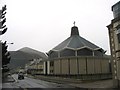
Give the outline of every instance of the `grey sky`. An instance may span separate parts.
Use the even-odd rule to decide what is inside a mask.
[[[7,5],[7,12],[6,16],[7,20],[6,24],[8,28],[8,31],[2,36],[1,36],[3,41],[8,41],[8,43],[12,42],[14,43],[13,45],[9,45],[8,49],[12,51],[17,50],[23,47],[29,47],[43,52],[47,52],[70,36],[71,28],[73,26],[73,22],[76,21],[76,26],[78,26],[80,35],[86,39],[88,40],[107,51],[107,54],[110,54],[109,45],[109,43],[108,30],[106,26],[110,24],[111,20],[113,19],[113,15],[111,10],[111,6],[119,1],[120,0],[0,0],[2,2],[0,8],[5,4]]]

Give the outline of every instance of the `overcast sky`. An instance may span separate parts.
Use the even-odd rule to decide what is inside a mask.
[[[0,38],[2,38],[2,41],[6,41],[9,43],[13,42],[14,44],[13,45],[9,45],[8,50],[14,51],[24,47],[29,47],[38,50],[38,51],[47,52],[66,39],[70,36],[71,28],[73,26],[73,22],[75,21],[78,28],[81,36],[86,39],[107,51],[107,54],[110,54],[109,45],[109,43],[108,30],[106,26],[110,24],[112,19],[113,19],[113,14],[111,10],[111,6],[118,2],[120,0],[0,0],[0,9],[5,3],[7,6],[7,12],[6,17],[7,19],[6,24],[8,28],[8,31],[3,35]]]

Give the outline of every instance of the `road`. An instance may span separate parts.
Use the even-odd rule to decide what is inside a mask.
[[[9,83],[5,83],[3,84],[3,88],[24,88],[22,89],[29,88],[75,88],[75,87],[65,84],[61,84],[50,82],[45,81],[41,80],[39,80],[31,78],[25,77],[26,78],[22,80],[18,80],[17,78],[18,76],[19,75],[15,74],[11,76],[15,79],[15,82]]]

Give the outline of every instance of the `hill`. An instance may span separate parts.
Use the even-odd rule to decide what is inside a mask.
[[[47,59],[47,55],[46,57],[45,53],[39,51],[26,47],[23,48],[16,51],[9,51],[11,56],[10,64],[8,65],[10,69],[15,69],[20,67],[24,67],[25,65],[25,64],[29,63],[32,59],[39,59],[37,58]]]

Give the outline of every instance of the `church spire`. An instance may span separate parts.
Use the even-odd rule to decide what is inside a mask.
[[[75,27],[75,20],[73,24],[74,24],[74,25],[71,29],[71,36],[75,35],[79,35],[78,27],[76,25]]]

